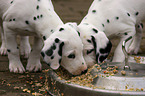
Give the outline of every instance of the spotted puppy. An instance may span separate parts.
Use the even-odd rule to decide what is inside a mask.
[[[65,57],[61,59],[61,56],[66,56],[62,53],[68,53],[69,56],[69,52],[64,52],[70,50],[63,50],[62,52],[63,47],[65,48],[67,47],[74,48],[74,51],[79,53],[74,53],[77,58],[78,56],[79,60],[73,61],[75,60],[71,60],[64,66],[68,66],[66,69],[71,72],[72,72],[72,70],[79,72],[74,74],[79,74],[87,69],[87,67],[81,53],[82,53],[82,45],[83,47],[81,40],[79,40],[78,32],[74,30],[74,24],[66,24],[65,26],[59,17],[54,10],[51,0],[1,0],[0,3],[0,13],[1,23],[4,30],[6,41],[6,45],[8,53],[9,63],[9,68],[11,72],[20,73],[26,72],[20,60],[19,55],[19,48],[17,47],[16,38],[17,35],[24,36],[34,36],[34,44],[33,44],[31,52],[29,56],[28,63],[26,67],[27,70],[31,72],[32,71],[36,72],[37,71],[41,70],[40,56],[41,50],[43,46],[43,41],[47,41],[45,42],[44,43],[44,49],[46,49],[50,47],[51,41],[50,43],[48,38],[51,34],[59,34],[64,31],[66,33],[62,40],[59,36],[55,37],[54,35],[50,38],[56,39],[57,38],[61,41],[57,43],[57,39],[56,41],[57,45],[56,47],[59,52],[55,51],[54,52],[54,53],[51,57],[55,62],[50,64],[50,65],[53,69],[57,69],[58,68],[60,63],[69,60],[65,58],[69,58],[72,56]],[[72,31],[71,35],[77,40],[77,44],[80,44],[80,46],[75,46],[75,47],[69,42],[67,41],[71,39],[71,36],[68,40],[67,34],[71,34],[68,32]],[[70,69],[68,68],[72,63],[77,64],[74,69]],[[50,56],[51,52],[52,51],[46,50],[46,55]],[[46,62],[50,62],[51,61],[47,61],[46,57],[44,58]],[[53,51],[56,48],[54,47],[53,47]],[[65,39],[66,43],[63,41]],[[65,29],[63,31],[62,27],[63,28]],[[62,28],[58,27],[61,26]],[[76,50],[80,49],[79,50],[79,51]],[[52,43],[54,42],[53,40]],[[54,55],[54,60],[53,58]]]
[[[126,43],[126,48],[129,53],[137,53],[139,48],[142,35],[142,28],[140,22],[140,21],[145,19],[145,14],[144,9],[145,11],[145,5],[144,7],[145,1],[143,0],[94,0],[89,10],[87,15],[84,17],[79,26],[78,25],[81,34],[85,34],[88,33],[89,29],[95,28],[96,31],[94,32],[103,32],[108,36],[106,37],[119,36],[120,38],[120,42],[117,47],[114,54],[113,61],[114,62],[122,62],[125,58],[125,57],[122,51],[122,42],[131,36],[134,38]],[[88,38],[82,38],[86,40],[84,42],[88,43]],[[107,40],[102,39],[101,42],[106,41]],[[99,42],[100,41],[97,41],[97,45]],[[89,38],[92,38],[90,35]],[[110,45],[109,42],[108,44]],[[103,43],[99,43],[101,44]]]
[[[83,49],[83,45],[81,39],[80,37],[79,39],[79,33],[75,32],[75,27],[74,29],[69,26],[76,27],[69,23],[66,24],[62,26],[59,26],[56,31],[56,32],[51,35],[50,36],[46,41],[44,41],[45,44],[43,48],[41,53],[43,57],[45,62],[50,65],[50,67],[54,69],[58,69],[60,65],[66,69],[71,73],[74,75],[78,75],[87,72],[87,67],[85,61],[83,57],[83,52],[82,54]],[[75,24],[76,26],[77,28],[77,24]]]

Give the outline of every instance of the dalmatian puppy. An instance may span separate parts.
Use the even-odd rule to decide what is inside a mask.
[[[79,74],[87,70],[87,67],[81,53],[82,51],[82,45],[83,47],[81,40],[78,39],[81,38],[77,35],[76,37],[77,32],[74,28],[75,24],[63,24],[62,20],[59,17],[54,10],[51,0],[1,0],[0,3],[0,15],[2,27],[4,31],[6,42],[6,46],[8,54],[10,72],[18,73],[22,73],[26,71],[25,70],[20,60],[19,55],[19,48],[17,47],[16,38],[17,35],[24,36],[34,36],[34,43],[28,59],[28,62],[26,68],[28,71],[32,72],[40,71],[42,67],[40,61],[40,56],[41,50],[44,43],[44,50],[48,48],[52,43],[48,41],[54,39],[58,38],[61,41],[59,43],[57,39],[55,42],[58,43],[56,46],[58,53],[52,54],[50,48],[46,51],[46,55],[52,55],[51,58],[52,60],[54,55],[54,60],[51,61],[55,61],[50,64],[50,65],[53,69],[57,69],[58,68],[60,63],[64,62],[64,65],[62,66],[68,66],[64,68],[70,72],[75,72],[71,70],[74,70],[78,72],[73,74]],[[71,52],[64,52],[66,51],[70,51],[72,47],[73,49],[74,47],[74,53],[72,50],[73,55],[67,56],[69,57],[63,57],[62,60],[60,55],[65,56]],[[69,40],[73,39],[74,41],[74,36],[77,41],[76,44],[81,44],[78,46],[74,46],[71,40],[69,43]],[[65,58],[74,58],[74,56],[80,59],[78,60],[74,59],[77,61],[72,60],[66,61],[69,60]],[[73,66],[70,64],[76,64],[75,69],[71,69],[70,70],[69,65]],[[57,35],[53,35],[49,40],[49,37],[49,36],[53,34],[59,34]],[[46,57],[43,59],[47,62],[49,62],[46,58]],[[55,50],[55,46],[53,46],[53,51],[56,52]],[[61,30],[63,35],[61,35],[60,34]],[[68,65],[65,65],[66,63],[65,62],[69,63]],[[59,28],[60,25],[63,28]],[[62,36],[64,38],[60,37],[57,36]],[[70,50],[66,49],[69,48],[70,46]],[[62,51],[63,47],[65,50]],[[75,52],[78,52],[77,55]],[[72,33],[68,32],[72,31]],[[62,53],[66,53],[65,55]],[[63,36],[64,35],[66,32],[65,36]],[[66,37],[69,36],[70,38]]]
[[[142,24],[139,23],[143,20],[144,20],[145,16],[145,11],[144,13],[145,5],[144,7],[145,1],[143,0],[94,0],[88,12],[88,13],[83,19],[79,25],[78,28],[79,29],[81,34],[83,34],[82,37],[84,41],[84,45],[88,43],[88,38],[90,38],[91,38],[90,34],[91,30],[95,30],[95,32],[103,32],[105,33],[107,37],[117,36],[120,37],[120,42],[117,47],[114,53],[113,62],[120,62],[124,61],[125,57],[122,50],[122,42],[131,36],[134,38],[132,39],[126,43],[126,49],[129,53],[133,54],[137,54],[139,48],[142,35]],[[105,47],[108,47],[108,43],[110,47],[110,44],[103,39],[100,41],[95,42],[97,43],[97,46],[99,42],[102,42],[99,44],[103,44],[103,46],[105,42],[107,46]],[[84,34],[87,35],[87,36],[83,37]],[[87,47],[84,49],[88,49]],[[87,34],[88,32],[89,36]],[[104,35],[100,36],[101,37]],[[92,29],[93,27],[94,29]],[[84,37],[88,37],[86,38]]]
[[[45,62],[50,65],[51,68],[54,69],[58,69],[60,65],[69,71],[69,73],[74,74],[72,75],[77,75],[82,74],[86,72],[87,72],[87,66],[85,63],[85,59],[84,61],[82,50],[83,52],[83,45],[81,39],[80,37],[79,39],[79,33],[75,32],[74,33],[75,29],[71,28],[71,26],[76,27],[72,25],[70,26],[70,23],[68,23],[63,26],[60,26],[58,27],[56,32],[51,35],[50,36],[46,41],[44,41],[45,44],[43,48],[41,53],[43,57]],[[77,28],[77,24],[75,24],[76,26]],[[86,70],[84,70],[85,68]]]

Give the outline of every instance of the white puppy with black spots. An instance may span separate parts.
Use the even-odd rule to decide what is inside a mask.
[[[140,23],[141,21],[145,19],[145,0],[94,0],[89,10],[87,15],[85,16],[81,22],[78,27],[80,32],[83,35],[81,36],[84,41],[88,43],[86,38],[83,37],[84,34],[90,38],[92,37],[88,36],[90,34],[89,29],[94,28],[99,32],[100,31],[103,35],[103,31],[107,36],[108,37],[115,36],[119,36],[120,38],[120,42],[117,47],[115,51],[114,56],[112,61],[115,62],[120,62],[124,61],[125,57],[122,50],[122,42],[131,36],[134,37],[126,43],[126,49],[129,53],[133,54],[137,54],[138,51],[140,46],[140,43],[142,35],[142,26]],[[105,42],[103,38],[102,39],[101,41],[97,41],[97,43],[104,44],[99,42]],[[85,42],[84,45],[86,44]],[[87,47],[86,49],[88,49]],[[87,54],[86,55],[87,57]]]
[[[17,46],[16,37],[17,35],[24,36],[34,36],[34,43],[28,59],[28,63],[26,67],[27,70],[31,72],[32,71],[37,72],[35,71],[40,71],[42,67],[40,61],[40,52],[44,58],[44,60],[48,63],[49,63],[51,68],[56,69],[62,64],[64,68],[74,75],[78,75],[84,72],[87,70],[87,66],[84,59],[82,55],[83,45],[78,33],[75,29],[76,24],[68,23],[69,24],[64,24],[54,10],[51,0],[1,0],[0,3],[0,18],[6,41],[6,46],[8,53],[9,64],[9,68],[11,72],[20,73],[26,72],[20,60],[19,55],[19,49]],[[44,42],[44,46],[42,54],[41,50],[43,46],[43,40]],[[49,35],[54,34],[51,36]]]

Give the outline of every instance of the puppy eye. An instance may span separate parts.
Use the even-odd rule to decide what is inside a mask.
[[[93,49],[89,50],[87,50],[87,54],[89,54],[93,52],[95,50]]]
[[[71,54],[67,56],[69,57],[67,58],[71,58],[74,59],[75,58],[75,54]]]

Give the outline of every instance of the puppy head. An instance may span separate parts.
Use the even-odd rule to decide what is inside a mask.
[[[95,26],[87,24],[82,24],[78,26],[78,29],[80,33],[80,36],[84,45],[84,51],[83,49],[84,58],[86,62],[86,63],[88,66],[89,67],[95,64],[96,63],[100,63],[104,61],[107,57],[109,54],[111,50],[112,45],[108,38],[106,37],[105,33],[98,30],[97,31],[97,27],[96,29]]]
[[[50,65],[51,68],[55,70],[59,68],[60,65],[64,67],[69,72],[74,75],[79,75],[87,69],[87,66],[83,57],[83,45],[81,40],[79,36],[77,31],[70,24],[67,24],[60,26],[55,30],[57,31],[53,33],[48,39],[44,41],[44,46],[42,50],[41,55],[42,55],[45,62]]]

